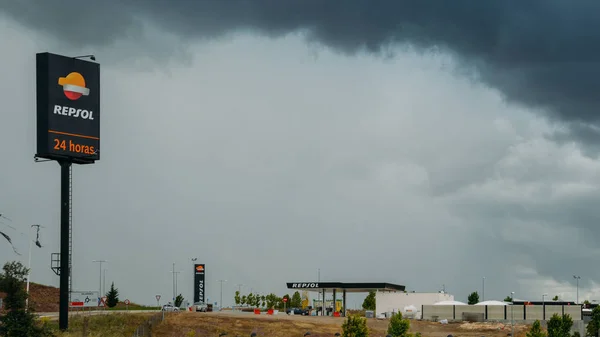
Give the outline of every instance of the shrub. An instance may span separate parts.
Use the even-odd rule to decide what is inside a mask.
[[[401,311],[392,316],[388,325],[387,333],[394,337],[405,337],[409,336],[410,322],[408,319],[403,319]]]
[[[350,315],[352,316],[348,316],[342,326],[342,337],[367,337],[369,336],[366,318]]]
[[[529,331],[527,332],[526,336],[529,337],[546,337],[546,333],[542,330],[541,325],[539,320],[536,320],[533,324]]]
[[[567,314],[561,316],[555,313],[548,322],[548,337],[570,337],[570,330],[573,324],[572,318]]]

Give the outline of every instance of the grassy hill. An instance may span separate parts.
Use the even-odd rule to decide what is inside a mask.
[[[31,282],[30,285],[30,296],[29,300],[31,305],[36,312],[54,312],[58,311],[59,307],[59,289],[55,287],[38,284]],[[5,293],[0,293],[0,298],[5,298]]]
[[[29,301],[35,312],[59,312],[59,288],[35,283],[30,283],[30,296]],[[157,310],[159,307],[147,307],[132,303],[127,308],[129,310]],[[113,308],[108,310],[125,310],[126,306],[124,303],[120,302]],[[4,298],[5,294],[0,293],[0,298]]]

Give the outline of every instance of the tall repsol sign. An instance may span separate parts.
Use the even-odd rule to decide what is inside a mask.
[[[37,53],[36,58],[37,118],[37,150],[36,157],[80,163],[89,163],[100,159],[99,151],[100,143],[100,65],[97,63],[49,53]]]
[[[206,289],[205,282],[205,264],[195,264],[194,267],[194,303],[198,302],[205,303],[205,293]]]

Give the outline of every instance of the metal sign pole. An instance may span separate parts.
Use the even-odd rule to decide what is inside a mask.
[[[61,219],[60,226],[61,230],[60,249],[60,273],[59,326],[60,330],[67,330],[68,326],[69,291],[69,277],[70,273],[69,266],[70,259],[69,248],[69,224],[70,195],[69,186],[70,175],[69,175],[71,163],[67,161],[61,161],[59,163],[61,167]]]

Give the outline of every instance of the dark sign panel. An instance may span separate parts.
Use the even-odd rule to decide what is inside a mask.
[[[100,66],[96,63],[49,53],[39,53],[36,55],[37,97],[37,157],[57,160],[70,161],[74,163],[91,163],[100,159],[99,149],[100,143]]]
[[[198,302],[205,303],[205,264],[195,264],[194,267],[194,303]]]

